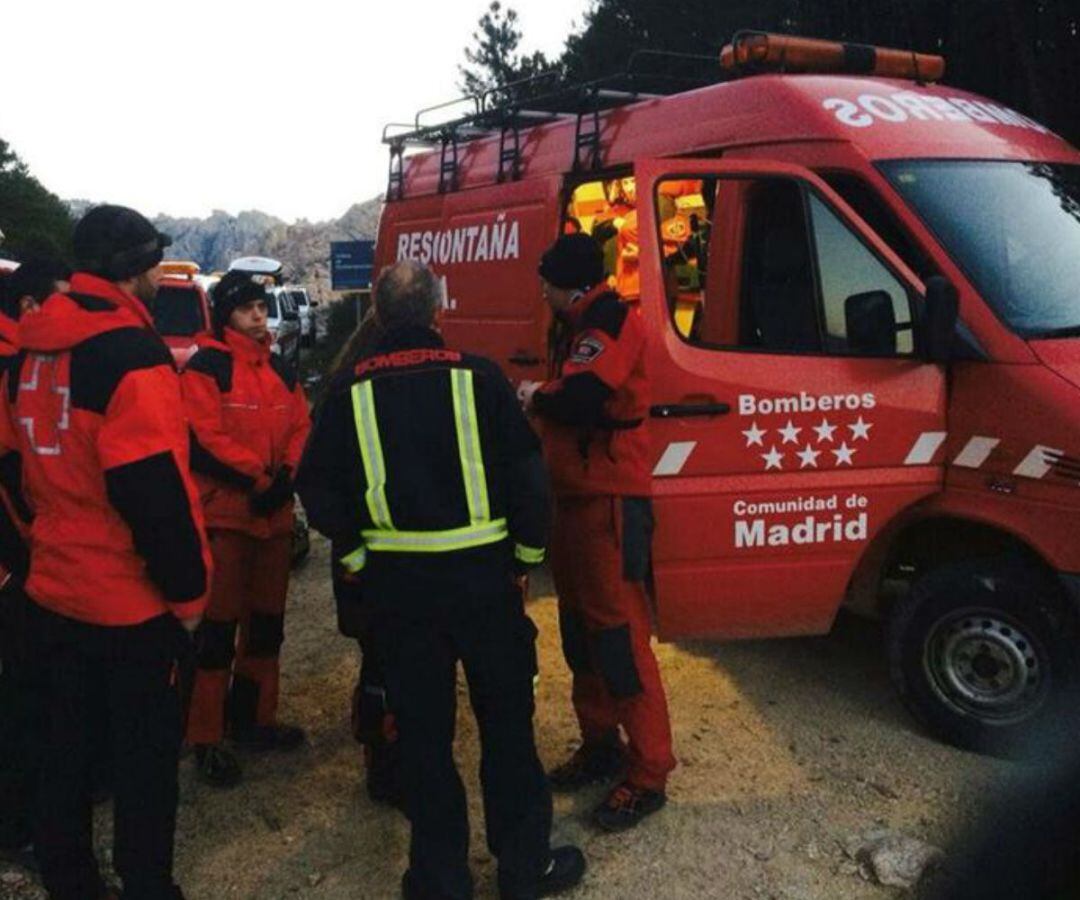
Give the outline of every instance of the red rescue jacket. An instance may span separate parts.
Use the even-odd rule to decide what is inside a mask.
[[[276,471],[286,465],[295,473],[310,429],[310,418],[304,391],[276,354],[270,352],[269,342],[259,343],[227,327],[221,340],[209,335],[198,338],[199,350],[190,359],[181,378],[185,407],[194,435],[192,464],[202,497],[208,527],[237,530],[263,538],[290,532],[294,520],[291,502],[268,517],[253,515],[248,504],[252,493],[266,489]]]
[[[648,383],[645,362],[646,334],[638,313],[603,284],[580,299],[563,317],[570,328],[568,355],[560,367],[559,378],[544,385],[533,397],[534,409],[541,421],[544,450],[556,494],[646,496],[651,493],[648,422],[649,410]]]
[[[168,350],[153,329],[149,315],[140,302],[111,283],[83,272],[73,276],[70,293],[52,295],[39,311],[21,317],[17,340],[24,354],[6,377],[4,410],[0,415],[0,456],[16,453],[21,457],[23,489],[34,517],[30,532],[31,554],[27,591],[40,605],[70,618],[106,626],[135,625],[170,610],[183,619],[202,612],[209,579],[210,558],[196,489],[189,473],[189,439],[178,378]]]

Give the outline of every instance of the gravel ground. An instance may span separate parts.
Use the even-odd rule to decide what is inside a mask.
[[[627,836],[601,836],[590,831],[584,821],[600,793],[556,799],[556,839],[581,843],[591,864],[584,886],[569,896],[626,900],[697,898],[775,898],[779,900],[849,900],[901,896],[897,889],[876,886],[845,849],[855,837],[882,826],[945,847],[958,824],[972,820],[984,799],[1010,775],[1011,765],[957,751],[924,737],[899,705],[889,686],[876,625],[843,616],[831,636],[819,638],[717,645],[689,643],[658,648],[671,703],[679,767],[672,778],[667,809]],[[316,538],[311,557],[293,578],[285,652],[282,719],[306,726],[311,740],[303,750],[290,756],[245,758],[246,783],[233,791],[215,792],[195,782],[189,761],[182,763],[176,869],[189,900],[304,898],[327,900],[395,898],[407,854],[408,826],[399,814],[370,804],[363,792],[360,755],[348,732],[347,707],[357,668],[356,647],[336,634],[327,575],[327,545]],[[569,677],[559,649],[555,603],[545,579],[540,578],[529,610],[540,629],[542,678],[538,698],[538,737],[542,760],[549,766],[561,760],[575,744],[575,724],[569,704]],[[457,757],[469,790],[473,825],[472,860],[480,898],[495,897],[492,864],[484,847],[478,785],[476,732],[463,686]],[[23,871],[0,863],[0,900],[31,900],[45,895]],[[108,859],[108,811],[97,812],[102,857]]]

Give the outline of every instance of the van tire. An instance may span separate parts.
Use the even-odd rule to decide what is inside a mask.
[[[1021,755],[1033,733],[1049,722],[1075,680],[1077,646],[1073,618],[1068,614],[1055,580],[1044,570],[1021,559],[987,559],[944,564],[916,577],[907,595],[896,603],[887,622],[886,637],[890,676],[905,705],[934,736],[963,749],[1002,756]]]

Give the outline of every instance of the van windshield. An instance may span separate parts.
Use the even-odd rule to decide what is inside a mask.
[[[888,178],[934,233],[997,313],[1014,331],[1025,338],[1080,337],[1080,166],[1021,162],[904,160],[879,164]]]
[[[206,328],[200,295],[194,288],[169,286],[165,285],[159,288],[151,306],[151,311],[157,331],[163,336],[193,336]]]

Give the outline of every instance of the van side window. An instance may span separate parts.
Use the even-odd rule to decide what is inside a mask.
[[[777,353],[887,356],[913,353],[912,313],[906,288],[839,217],[801,182],[787,178],[710,178],[663,181],[656,187],[663,279],[673,326],[687,342],[703,347]]]
[[[851,173],[831,171],[818,173],[852,208],[901,259],[915,274],[925,281],[929,277],[940,274],[938,268],[908,232],[895,214],[882,199],[872,186],[860,177]]]
[[[852,352],[870,355],[910,354],[914,351],[911,306],[905,287],[817,196],[810,195],[810,205],[817,256],[824,314],[825,348],[827,352],[838,353]]]

